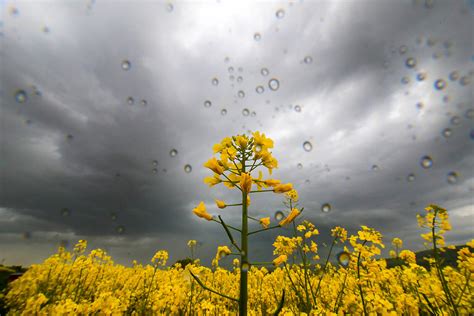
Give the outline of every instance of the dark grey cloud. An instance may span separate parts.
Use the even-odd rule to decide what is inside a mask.
[[[450,210],[454,230],[447,235],[449,242],[460,244],[474,237],[470,230],[474,217],[472,193],[474,189],[472,70],[473,7],[468,1],[434,2],[432,7],[421,1],[356,1],[234,2],[228,1],[189,3],[156,1],[128,2],[89,1],[69,3],[1,2],[1,118],[0,259],[10,263],[30,264],[48,257],[60,242],[87,239],[92,247],[106,248],[118,262],[147,261],[157,249],[169,249],[172,261],[188,256],[186,241],[194,238],[201,242],[198,253],[206,264],[218,244],[225,243],[223,228],[195,217],[191,211],[203,199],[212,214],[221,214],[230,224],[239,225],[238,210],[218,210],[213,203],[214,198],[236,201],[238,194],[221,187],[208,188],[201,180],[211,173],[201,166],[212,154],[212,145],[226,136],[259,129],[275,140],[274,154],[280,165],[274,176],[293,183],[299,191],[305,218],[314,222],[321,231],[321,242],[329,243],[329,231],[335,225],[345,226],[354,234],[361,224],[381,229],[387,240],[400,235],[412,249],[423,248],[415,218],[428,203],[438,203]],[[251,214],[265,216],[282,208],[282,196],[258,195],[252,201]],[[279,232],[253,237],[255,258],[268,260],[272,254],[271,242]],[[424,169],[419,160],[427,154],[433,159],[432,168]],[[28,96],[24,104],[14,100],[17,90],[24,90]],[[268,83],[271,78],[279,79],[280,89],[271,92]],[[437,91],[433,83],[442,78],[446,88]],[[321,213],[321,204],[331,203],[331,213]],[[448,172],[457,172],[456,183],[448,183]],[[313,148],[308,153],[301,145],[310,140]],[[122,61],[130,61],[130,70],[122,70]],[[417,64],[412,68],[405,65],[413,57]],[[282,18],[275,16],[279,8],[286,12]],[[193,166],[190,174],[183,171],[186,164]],[[266,90],[260,94],[255,89],[259,84]],[[262,76],[261,68],[267,68],[270,74]],[[449,127],[449,138],[441,133]],[[416,79],[421,72],[425,80]],[[206,99],[213,105],[204,107]],[[459,77],[449,75],[456,70]],[[406,180],[413,173],[414,181]]]

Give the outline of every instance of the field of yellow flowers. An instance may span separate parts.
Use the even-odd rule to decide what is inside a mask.
[[[116,264],[103,250],[97,249],[86,253],[87,241],[79,241],[71,253],[62,248],[41,264],[34,265],[20,278],[10,283],[4,298],[11,315],[221,315],[377,315],[416,315],[420,314],[449,315],[474,315],[474,256],[470,248],[474,247],[474,239],[458,251],[457,267],[443,267],[440,255],[445,250],[444,233],[451,229],[447,210],[435,205],[426,206],[424,214],[417,217],[419,226],[426,231],[421,236],[433,251],[433,257],[428,259],[430,269],[417,265],[413,251],[403,249],[403,241],[398,238],[393,239],[391,255],[405,264],[389,269],[384,259],[377,259],[384,247],[381,233],[363,225],[356,235],[349,236],[343,227],[335,227],[330,231],[333,238],[326,258],[320,258],[318,250],[318,230],[313,223],[300,219],[305,208],[299,208],[298,194],[291,183],[282,184],[278,179],[264,179],[261,170],[256,178],[251,173],[261,167],[267,168],[269,173],[279,165],[269,150],[273,147],[273,141],[256,131],[251,136],[241,135],[224,139],[214,146],[214,152],[219,158],[214,157],[204,164],[214,173],[203,181],[211,186],[223,183],[228,189],[238,191],[238,202],[215,201],[219,208],[234,207],[240,208],[242,225],[237,228],[226,224],[222,217],[209,214],[203,201],[193,210],[194,214],[208,221],[217,223],[224,228],[228,245],[219,246],[211,268],[202,266],[197,259],[186,265],[167,265],[168,254],[164,249],[157,252],[146,266],[135,263],[132,268]],[[275,259],[271,262],[252,262],[248,252],[249,236],[284,226],[292,228],[292,236],[278,236],[273,243]],[[287,212],[275,223],[271,223],[270,217],[257,218],[251,215],[251,195],[264,193],[283,195]],[[219,260],[228,255],[235,255],[234,268],[230,270],[219,267]],[[248,219],[260,222],[261,229],[249,232]],[[345,250],[336,255],[332,252],[336,244]],[[191,239],[188,244],[192,254],[197,241]],[[336,256],[337,263],[331,263]]]

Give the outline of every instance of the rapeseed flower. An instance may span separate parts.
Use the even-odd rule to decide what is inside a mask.
[[[204,218],[209,221],[212,220],[213,216],[208,213],[207,214],[206,208],[204,202],[200,202],[200,203],[197,207],[193,209],[194,214],[195,214],[199,217]]]

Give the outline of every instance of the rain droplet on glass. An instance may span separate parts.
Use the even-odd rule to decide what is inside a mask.
[[[281,211],[276,211],[274,215],[275,220],[280,221],[284,218],[284,213]]]
[[[243,81],[243,77],[242,76],[238,76],[237,78],[237,82],[240,83]]]
[[[173,157],[175,157],[178,153],[179,152],[175,149],[172,149],[170,152],[170,156]]]
[[[258,94],[262,94],[264,91],[264,87],[260,85],[256,87],[256,91]]]
[[[350,261],[350,254],[347,252],[343,252],[345,251],[341,252],[337,255],[337,259],[340,265],[344,267],[347,267],[349,265]]]
[[[400,45],[399,52],[402,56],[404,54],[408,51],[408,47],[406,45],[402,45],[401,47]]]
[[[470,119],[474,118],[474,109],[468,109],[467,111],[466,109],[465,116],[466,118]]]
[[[247,263],[242,263],[241,268],[242,271],[244,272],[248,272],[250,267],[251,266]]]
[[[423,156],[420,161],[420,165],[424,168],[427,169],[432,167],[433,163],[433,161],[431,157],[429,156]]]
[[[408,84],[410,81],[411,80],[407,77],[405,76],[401,78],[401,83],[404,84]]]
[[[239,91],[238,92],[238,97],[240,98],[244,98],[245,96],[245,92],[241,90]]]
[[[461,77],[460,81],[459,81],[462,86],[466,86],[470,84],[471,82],[471,81],[470,77],[466,76],[462,76],[464,77]]]
[[[125,233],[125,227],[121,225],[117,227],[116,226],[116,231],[118,234],[122,234]]]
[[[269,70],[266,68],[262,68],[261,71],[261,73],[263,76],[267,76],[269,74]]]
[[[254,39],[255,41],[259,41],[261,38],[261,34],[257,32],[257,33],[254,34]]]
[[[406,178],[408,182],[413,182],[415,179],[415,175],[412,173],[411,173],[406,177],[408,178]]]
[[[217,86],[219,84],[219,80],[217,78],[213,78],[211,81],[212,85]]]
[[[190,173],[192,170],[192,166],[188,164],[187,163],[184,167],[184,171],[187,173]]]
[[[252,111],[250,115],[251,117],[255,117],[256,116],[256,112],[254,111]]]
[[[278,19],[282,19],[285,15],[285,11],[282,9],[280,9],[276,11],[276,14],[275,14]]]
[[[174,9],[174,7],[172,3],[167,3],[166,8],[166,9],[168,12],[172,12]]]
[[[297,112],[301,112],[301,106],[299,105],[295,105],[294,109],[296,113]]]
[[[141,100],[141,105],[143,106],[147,106],[148,103],[147,100],[143,100],[145,99]]]
[[[305,64],[311,64],[313,62],[313,58],[310,56],[305,56],[303,60]]]
[[[268,85],[270,89],[274,91],[278,90],[280,85],[279,81],[275,78],[273,78],[269,80]]]
[[[250,111],[246,108],[242,110],[243,117],[244,116],[248,116],[250,113]]]
[[[407,59],[405,63],[405,65],[409,68],[414,68],[416,65],[416,59],[412,57],[411,57]]]
[[[311,142],[307,141],[306,140],[303,144],[303,149],[308,152],[312,150],[313,147]]]
[[[434,84],[435,89],[439,90],[443,90],[446,86],[447,85],[445,80],[441,79],[439,79],[435,81]]]
[[[331,210],[331,205],[328,203],[324,203],[321,207],[321,211],[324,213],[329,213]]]
[[[226,109],[222,109],[221,111],[221,115],[224,116],[227,114],[227,110]]]
[[[450,121],[451,121],[451,124],[455,125],[459,125],[461,121],[460,117],[458,116],[453,116]]]
[[[417,80],[419,81],[423,81],[425,80],[427,76],[426,77],[426,73],[422,72],[421,72],[417,74]]]
[[[452,81],[457,81],[459,78],[459,72],[455,70],[456,71],[452,71],[449,76],[449,79]]]
[[[446,128],[442,131],[442,135],[446,138],[450,137],[452,134],[452,130],[450,128]]]
[[[372,171],[376,171],[375,172],[379,170],[379,166],[377,165],[373,165],[372,167]]]
[[[23,90],[17,90],[15,93],[15,98],[16,102],[20,103],[24,103],[26,102],[28,98],[27,93]]]
[[[458,177],[458,173],[457,173],[453,171],[447,174],[447,181],[449,184],[453,184],[457,183]]]
[[[304,166],[300,163],[298,163],[297,166],[298,169],[302,169],[303,167]]]
[[[231,66],[232,67],[228,67],[228,71],[229,73],[233,73],[234,72],[234,68]]]
[[[131,68],[131,64],[130,61],[126,60],[123,60],[121,64],[121,68],[126,71],[127,71]]]
[[[207,108],[211,107],[212,104],[211,101],[207,100],[204,102],[204,107]]]
[[[133,105],[134,103],[134,98],[133,97],[129,97],[127,98],[127,102],[129,105]]]

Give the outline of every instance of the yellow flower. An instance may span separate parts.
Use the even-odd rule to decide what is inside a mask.
[[[221,259],[226,256],[230,254],[231,254],[231,250],[226,246],[218,246],[217,252],[216,254],[216,258]]]
[[[164,250],[159,250],[161,251],[156,252],[152,259],[151,258],[151,262],[157,265],[165,266],[168,259],[168,252]]]
[[[284,193],[289,191],[293,189],[292,183],[288,183],[286,184],[280,184],[275,186],[273,190],[276,193]]]
[[[225,202],[221,200],[215,199],[215,202],[218,208],[222,209],[226,207],[227,206]]]
[[[281,264],[286,262],[287,260],[287,256],[285,255],[280,255],[280,256],[273,260],[273,264],[277,266],[281,265]]]
[[[250,192],[251,191],[252,181],[250,174],[246,173],[242,173],[241,176],[240,182],[240,186],[243,192],[246,193]]]
[[[201,201],[199,205],[195,208],[193,210],[194,214],[195,214],[199,217],[207,219],[208,221],[212,220],[212,214],[211,216],[208,212],[207,214],[206,208],[204,202]]]
[[[236,143],[241,147],[239,148],[245,149],[247,147],[248,143],[248,138],[244,135],[240,135],[236,136]]]
[[[273,140],[269,139],[271,138],[266,138],[265,134],[263,132],[261,135],[259,131],[257,131],[252,134],[254,139],[254,150],[255,152],[259,152],[263,150],[267,150],[269,148],[273,148]]]
[[[285,193],[288,198],[294,202],[297,202],[298,200],[298,192],[294,189],[291,190]]]
[[[221,175],[224,171],[222,167],[219,164],[216,158],[214,157],[213,157],[207,161],[204,165],[204,167],[208,168],[216,173],[216,174]]]
[[[264,217],[266,218],[262,218],[260,219],[260,223],[264,228],[268,228],[270,224],[270,217]]]
[[[408,263],[416,263],[416,254],[409,250],[402,250],[400,253],[400,258]]]
[[[399,238],[394,238],[392,241],[392,245],[395,247],[401,248],[403,243],[401,239]]]
[[[293,208],[288,216],[279,223],[280,226],[283,226],[287,224],[292,222],[300,213],[299,209]]]
[[[213,177],[207,177],[204,179],[204,183],[208,184],[211,187],[221,182],[223,182],[222,181],[219,176],[220,175],[215,174]]]
[[[192,247],[196,246],[197,242],[196,240],[189,240],[187,244],[189,248],[193,248]]]
[[[276,179],[268,179],[264,181],[265,185],[268,186],[274,187],[280,184],[281,182],[280,180]]]

